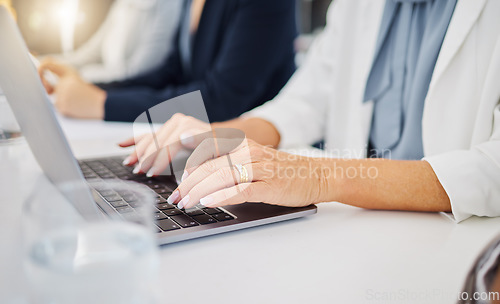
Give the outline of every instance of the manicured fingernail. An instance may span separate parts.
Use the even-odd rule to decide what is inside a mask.
[[[140,171],[140,165],[137,165],[132,172],[134,174],[138,174]]]
[[[182,144],[187,145],[193,143],[194,140],[192,134],[189,132],[185,132],[180,135],[180,140]]]
[[[185,170],[181,178],[181,182],[183,182],[188,176],[189,175],[187,171]]]
[[[122,163],[125,167],[126,166],[130,164],[131,158],[130,156],[126,158]]]
[[[155,169],[154,167],[152,168],[147,172],[146,176],[149,177],[153,177],[155,173]]]
[[[200,204],[207,207],[212,205],[214,202],[214,201],[213,197],[209,196],[207,196],[201,199],[200,200]]]
[[[167,202],[170,204],[172,204],[176,202],[179,197],[179,191],[178,190],[174,191],[167,199]]]
[[[190,196],[188,195],[182,199],[178,204],[177,206],[180,210],[181,209],[189,203]]]

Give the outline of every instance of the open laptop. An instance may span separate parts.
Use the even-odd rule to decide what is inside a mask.
[[[91,179],[118,179],[131,180],[148,186],[156,197],[155,214],[159,243],[164,244],[237,230],[300,217],[316,213],[316,205],[300,208],[290,208],[257,203],[249,203],[221,208],[205,208],[201,206],[186,210],[180,210],[176,206],[168,204],[166,200],[177,184],[174,176],[164,176],[153,178],[132,174],[131,169],[121,165],[123,158],[108,158],[84,160],[77,161],[74,157],[54,113],[53,107],[41,83],[36,70],[30,58],[28,50],[14,21],[4,7],[0,5],[0,85],[9,102],[24,135],[37,161],[47,176],[56,186],[68,181],[82,181],[86,178]],[[72,193],[71,197],[76,198],[70,202],[83,215],[119,213],[125,214],[134,210],[134,202],[124,193],[118,193],[97,188],[91,188],[90,183],[88,191],[83,190],[76,195]]]

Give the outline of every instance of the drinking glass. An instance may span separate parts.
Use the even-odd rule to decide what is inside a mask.
[[[123,202],[119,213],[105,215],[82,216],[72,204],[83,201],[74,197],[89,189],[85,182],[71,182],[54,187],[46,184],[42,187],[36,187],[24,205],[24,214],[23,229],[25,253],[24,262],[25,273],[29,282],[31,302],[38,304],[78,304],[82,303],[102,304],[106,303],[141,304],[157,303],[155,296],[159,259],[153,217],[153,193],[149,188],[135,183],[116,181],[93,181],[94,185],[102,195],[126,197],[130,204]],[[94,198],[99,199],[98,192],[93,192]]]

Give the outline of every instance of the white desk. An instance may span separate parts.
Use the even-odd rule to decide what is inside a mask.
[[[473,218],[457,225],[440,214],[370,211],[331,203],[320,205],[316,216],[164,246],[161,250],[162,294],[168,295],[163,303],[436,303],[440,304],[455,303],[468,269],[482,248],[500,232],[500,218],[492,219]],[[37,180],[44,178],[25,142],[0,147],[0,303],[25,303],[25,289],[20,256],[20,232],[21,206]],[[131,125],[64,120],[64,127],[76,155],[82,157],[121,153],[114,143],[131,135]]]

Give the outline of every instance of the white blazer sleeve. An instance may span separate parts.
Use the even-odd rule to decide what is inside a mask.
[[[340,10],[336,7],[343,1],[335,1],[330,7],[328,14],[328,22],[324,32],[319,35],[311,47],[302,66],[298,69],[283,89],[274,99],[259,107],[244,114],[243,117],[258,117],[266,120],[273,124],[280,134],[281,139],[280,144],[281,148],[315,143],[324,137],[328,103],[331,88],[333,84],[332,74],[333,66],[331,58],[335,57],[335,50],[333,46],[335,42],[336,23]]]
[[[469,150],[455,151],[425,158],[431,165],[441,184],[448,195],[451,203],[453,216],[456,222],[460,222],[474,215],[481,216],[495,217],[500,216],[500,105],[496,107],[494,114],[494,130],[490,141],[479,144]]]
[[[492,57],[488,76],[489,80],[482,91],[482,102],[489,105],[488,110],[482,111],[478,119],[490,127],[483,127],[484,141],[479,141],[468,150],[453,151],[425,158],[430,164],[450,199],[454,220],[459,222],[473,215],[480,216],[496,217],[500,216],[500,38],[496,44],[496,51]]]

